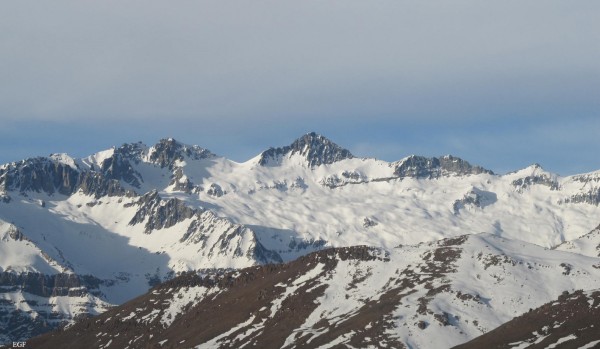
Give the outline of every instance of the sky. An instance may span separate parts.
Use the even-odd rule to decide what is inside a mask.
[[[259,1],[68,1],[36,2],[26,0],[0,3],[0,163],[63,151],[79,158],[121,143],[140,141],[150,145],[167,136],[189,144],[196,144],[234,160],[244,161],[272,146],[284,146],[310,130],[320,133],[359,156],[395,161],[411,154],[430,156],[453,154],[502,174],[537,162],[548,170],[564,175],[600,170],[600,29],[600,1],[588,0],[574,2],[549,0],[513,1],[354,1]]]

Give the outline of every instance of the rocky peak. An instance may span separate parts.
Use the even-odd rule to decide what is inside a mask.
[[[163,168],[167,167],[171,168],[177,160],[181,161],[188,157],[193,160],[197,160],[216,156],[208,150],[195,145],[192,146],[181,143],[172,138],[167,139],[162,139],[149,150],[148,158],[150,162],[157,164]]]
[[[460,158],[450,155],[443,156],[438,158],[435,157],[429,158],[421,156],[412,155],[395,163],[395,169],[394,174],[402,178],[406,177],[417,178],[423,178],[430,179],[442,177],[467,175],[487,173],[488,174],[493,174],[493,172],[482,167],[472,165],[468,162]]]
[[[147,146],[141,142],[137,142],[135,143],[124,143],[119,147],[114,149],[114,154],[117,154],[123,158],[127,159],[132,160],[136,163],[140,161],[145,151],[147,151]]]
[[[548,187],[552,190],[559,190],[560,186],[558,180],[558,176],[543,169],[541,165],[535,163],[522,170],[513,173],[508,175],[513,175],[519,178],[514,179],[512,183],[519,192],[522,192],[533,185],[543,185]]]
[[[40,157],[27,159],[22,161],[9,164],[0,169],[0,192],[5,192],[0,198],[5,202],[10,202],[10,197],[6,192],[15,191],[23,193],[30,192],[45,193],[49,195],[55,194],[70,195],[80,189],[87,195],[93,195],[98,198],[102,196],[129,195],[134,195],[122,187],[116,179],[121,179],[123,171],[119,166],[125,166],[113,157],[106,159],[103,164],[102,173],[94,171],[85,171],[76,166],[61,155],[57,158],[54,154],[50,158]]]
[[[115,149],[112,156],[105,158],[100,165],[100,171],[107,179],[121,180],[139,189],[142,180],[141,176],[133,167],[132,162],[139,163],[143,151],[145,146],[141,143],[124,144],[120,147]]]
[[[297,154],[305,158],[308,163],[309,167],[314,167],[325,164],[329,164],[346,159],[350,159],[354,157],[349,150],[342,148],[325,137],[314,132],[306,134],[294,141],[291,145],[277,148],[271,148],[263,152],[260,157],[259,164],[263,166],[278,165],[282,158],[291,156]]]
[[[41,192],[45,192],[51,195],[56,192],[66,195],[70,195],[77,186],[79,171],[70,165],[53,158],[40,157],[36,157],[12,163],[4,167],[0,171],[0,188],[6,191],[17,191],[24,192],[28,191]]]

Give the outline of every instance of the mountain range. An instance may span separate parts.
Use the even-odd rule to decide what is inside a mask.
[[[600,171],[564,177],[548,172],[538,165],[501,175],[451,155],[430,158],[412,155],[395,162],[358,157],[319,134],[308,133],[287,146],[268,149],[246,162],[237,163],[201,147],[164,139],[152,146],[134,142],[77,159],[61,153],[0,165],[0,343],[24,340],[59,327],[67,330],[42,336],[49,346],[52,338],[77,347],[215,347],[236,347],[274,343],[272,347],[312,347],[353,346],[442,348],[465,343],[567,292],[598,289],[600,282],[600,208]],[[80,342],[71,342],[59,334],[77,331]]]

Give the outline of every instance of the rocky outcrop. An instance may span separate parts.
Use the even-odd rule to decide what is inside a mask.
[[[52,159],[39,157],[10,164],[0,171],[0,188],[5,191],[17,191],[23,194],[30,192],[45,193],[49,195],[60,194],[68,196],[81,189],[84,194],[94,196],[98,198],[104,196],[133,196],[134,192],[124,189],[118,180],[107,177],[101,173],[72,167]],[[110,175],[115,173],[108,171]]]
[[[434,179],[447,176],[458,176],[482,174],[493,174],[493,172],[482,167],[472,165],[468,162],[459,158],[449,155],[438,158],[428,158],[421,156],[417,156],[413,155],[400,161],[395,164],[394,174],[401,178]]]
[[[99,287],[102,283],[102,281],[90,275],[60,274],[49,275],[31,272],[23,273],[2,272],[0,275],[0,287],[5,291],[11,290],[15,291],[18,289],[31,294],[41,297],[74,296],[80,296],[82,291],[100,294]]]
[[[119,181],[123,181],[139,189],[143,180],[141,174],[134,169],[132,163],[139,163],[139,158],[143,145],[139,143],[133,144],[125,144],[114,150],[113,155],[105,159],[101,164],[100,171],[105,178]]]
[[[283,262],[279,254],[264,247],[260,242],[253,230],[243,225],[235,224],[224,218],[218,217],[210,211],[198,211],[189,225],[184,235],[180,240],[181,243],[198,245],[198,254],[204,258],[217,258],[221,257],[230,259],[245,258],[259,264],[276,263]]]
[[[97,199],[106,196],[123,196],[132,197],[138,194],[130,190],[127,190],[121,186],[120,182],[114,179],[108,179],[99,173],[93,172],[84,172],[80,174],[79,183],[79,187],[84,194],[93,196]]]
[[[598,206],[600,203],[600,188],[594,188],[586,192],[576,194],[564,199],[563,203],[584,203],[593,205]]]
[[[133,225],[145,223],[145,233],[150,234],[158,230],[169,228],[186,220],[190,220],[185,233],[180,239],[180,243],[198,245],[198,257],[207,259],[226,258],[233,260],[241,258],[249,261],[253,264],[280,263],[282,259],[279,254],[264,247],[257,238],[255,233],[249,228],[239,224],[235,224],[224,218],[217,217],[213,212],[201,209],[192,209],[179,199],[172,199],[164,200],[154,191],[141,197],[134,205],[139,205],[137,212],[128,224]]]
[[[541,185],[546,186],[552,190],[559,190],[559,182],[546,175],[535,175],[533,176],[528,176],[513,181],[512,184],[516,187],[518,191],[522,191],[533,185]]]
[[[164,200],[159,196],[157,191],[153,191],[139,198],[137,204],[139,207],[135,215],[128,224],[134,225],[145,222],[145,232],[149,235],[152,231],[170,227],[194,216],[198,211],[186,206],[184,202],[175,198]]]
[[[557,179],[557,176],[550,173],[544,171],[542,167],[538,164],[533,164],[527,168],[531,173],[525,177],[516,179],[512,183],[518,192],[522,192],[528,188],[534,185],[540,185],[548,187],[551,190],[560,190],[560,185]]]
[[[325,164],[329,164],[346,159],[350,159],[354,157],[349,150],[342,148],[328,139],[321,135],[311,132],[296,140],[291,145],[277,148],[271,148],[261,154],[258,164],[262,166],[271,166],[278,165],[283,157],[287,157],[298,154],[306,159],[309,167],[315,167]]]
[[[163,168],[167,167],[172,169],[176,161],[183,161],[186,157],[195,160],[214,157],[215,155],[206,149],[196,146],[190,146],[182,144],[171,138],[167,139],[162,139],[150,149],[149,156],[149,160]]]
[[[6,297],[0,297],[0,326],[2,330],[0,334],[0,344],[16,341],[25,341],[33,336],[39,335],[54,329],[59,328],[76,320],[90,316],[94,307],[101,311],[107,304],[100,302],[94,302],[101,293],[99,288],[103,281],[89,275],[61,274],[49,275],[31,272],[24,273],[0,272],[0,293]],[[69,302],[74,305],[81,302],[76,306],[85,311],[73,314],[62,311],[55,306],[57,297],[69,297]]]
[[[350,184],[356,184],[367,183],[369,180],[367,176],[357,171],[342,171],[339,175],[335,174],[330,175],[320,180],[320,184],[329,188],[332,189]]]
[[[378,222],[372,218],[370,217],[365,217],[363,220],[363,227],[365,228],[369,228],[374,227],[378,225]]]
[[[78,186],[79,170],[70,166],[48,158],[38,157],[12,163],[0,170],[0,189],[7,191],[18,191],[22,193],[29,191],[40,192],[44,192],[50,195],[57,193],[64,195],[69,195],[73,193]]]
[[[16,241],[20,241],[27,240],[27,239],[21,231],[20,229],[19,229],[15,226],[11,224],[8,229],[5,235],[2,239],[2,241],[7,241],[10,239]]]
[[[490,205],[494,204],[497,200],[497,194],[492,192],[486,191],[474,187],[463,196],[463,198],[456,200],[453,205],[453,210],[455,214],[459,214],[461,210],[467,207],[472,207],[483,208]]]
[[[224,195],[225,193],[223,189],[218,184],[214,183],[212,183],[206,191],[207,195],[214,197],[220,197]]]
[[[174,190],[181,191],[190,194],[193,190],[197,188],[183,172],[183,168],[176,168],[173,173],[170,184]]]

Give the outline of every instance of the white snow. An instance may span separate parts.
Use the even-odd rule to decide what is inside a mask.
[[[78,169],[77,168],[76,160],[65,153],[58,153],[54,154],[51,154],[49,158],[57,162],[68,166],[74,169]]]
[[[197,349],[207,348],[215,348],[219,347],[219,342],[224,338],[235,332],[240,329],[245,327],[251,324],[254,320],[255,316],[253,315],[245,321],[225,332],[205,343],[199,344],[201,345],[196,346]]]
[[[600,344],[600,340],[599,340],[588,343],[580,348],[581,349],[591,349],[596,347],[596,346]]]
[[[182,288],[175,292],[169,301],[169,307],[162,313],[161,323],[165,328],[170,326],[175,319],[177,315],[183,313],[184,308],[210,295],[213,295],[220,290],[217,288],[208,288],[200,286],[196,286],[194,287]]]
[[[546,347],[546,349],[551,349],[559,347],[557,346],[563,343],[577,338],[577,336],[572,334],[572,335],[567,336],[559,339],[554,343]]]

